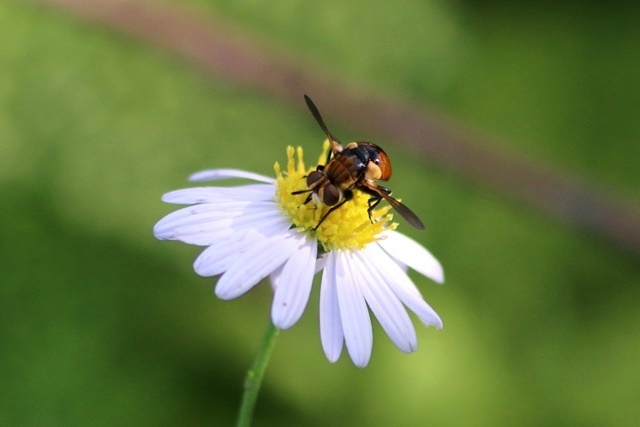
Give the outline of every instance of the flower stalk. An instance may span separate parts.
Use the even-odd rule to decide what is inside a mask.
[[[279,330],[270,321],[265,332],[260,348],[252,366],[247,373],[244,384],[244,390],[238,420],[237,427],[246,427],[250,426],[255,406],[261,385]]]

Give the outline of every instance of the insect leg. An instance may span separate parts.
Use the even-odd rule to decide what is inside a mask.
[[[367,211],[369,219],[373,224],[373,220],[371,215],[372,211],[376,208],[381,201],[383,197],[381,193],[383,193],[387,195],[391,194],[391,190],[385,187],[380,186],[376,186],[375,189],[381,191],[375,191],[371,188],[364,186],[366,187],[361,188],[362,191],[372,196],[368,201],[368,207]]]
[[[371,214],[373,209],[381,202],[382,198],[381,196],[377,195],[372,197],[368,200],[368,205],[369,205],[367,210],[368,216],[371,222],[373,224],[373,220]]]
[[[290,194],[295,195],[297,195],[305,193],[310,193],[306,199],[305,200],[303,204],[308,204],[312,199],[313,194],[313,190],[311,189],[305,189],[307,190],[302,190],[293,192]]]
[[[316,226],[311,230],[316,231],[318,228],[331,213],[343,205],[343,204],[352,199],[353,195],[352,191],[348,190],[346,190],[343,194],[343,200],[339,203],[331,207],[327,212],[320,220]]]

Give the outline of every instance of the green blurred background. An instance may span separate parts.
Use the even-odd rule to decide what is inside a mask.
[[[232,303],[218,300],[211,291],[215,280],[198,278],[190,268],[199,248],[154,240],[152,224],[174,208],[159,202],[162,193],[185,186],[188,174],[204,168],[233,167],[271,174],[274,160],[283,161],[286,144],[303,145],[310,160],[316,156],[323,135],[306,111],[211,75],[166,51],[58,9],[10,0],[0,3],[0,276],[0,425],[228,425],[234,423],[245,371],[251,363],[268,319],[272,291],[264,284]],[[391,187],[424,219],[427,233],[401,228],[430,249],[443,263],[447,280],[443,287],[413,275],[424,296],[442,317],[446,328],[440,332],[417,325],[420,349],[409,356],[399,352],[376,324],[372,362],[364,371],[354,367],[345,353],[337,364],[327,363],[319,342],[317,288],[300,323],[280,335],[258,404],[255,425],[638,425],[640,421],[640,264],[634,255],[414,157],[393,141],[381,141],[363,129],[345,129],[336,124],[331,129],[345,140],[367,136],[389,149],[395,172]],[[560,6],[529,1],[503,2],[456,1],[284,2],[191,0],[177,3],[203,16],[221,16],[283,52],[375,88],[437,108],[459,122],[494,137],[497,145],[612,189],[634,202],[640,201],[640,45],[639,6],[624,3],[574,2]]]

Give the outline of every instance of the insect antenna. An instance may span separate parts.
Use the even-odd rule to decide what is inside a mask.
[[[325,123],[317,108],[311,99],[305,93],[304,98],[306,103],[309,109],[319,125],[329,140],[331,144],[331,151],[328,153],[327,164],[331,156],[331,153],[335,154],[342,151],[342,146],[338,140],[332,136]]]

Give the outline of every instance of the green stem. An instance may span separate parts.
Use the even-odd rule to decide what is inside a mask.
[[[270,356],[275,345],[275,341],[279,331],[270,321],[265,334],[262,343],[252,367],[248,370],[244,385],[244,390],[237,426],[240,427],[246,427],[250,426],[252,419],[255,405],[263,378],[269,361]]]

